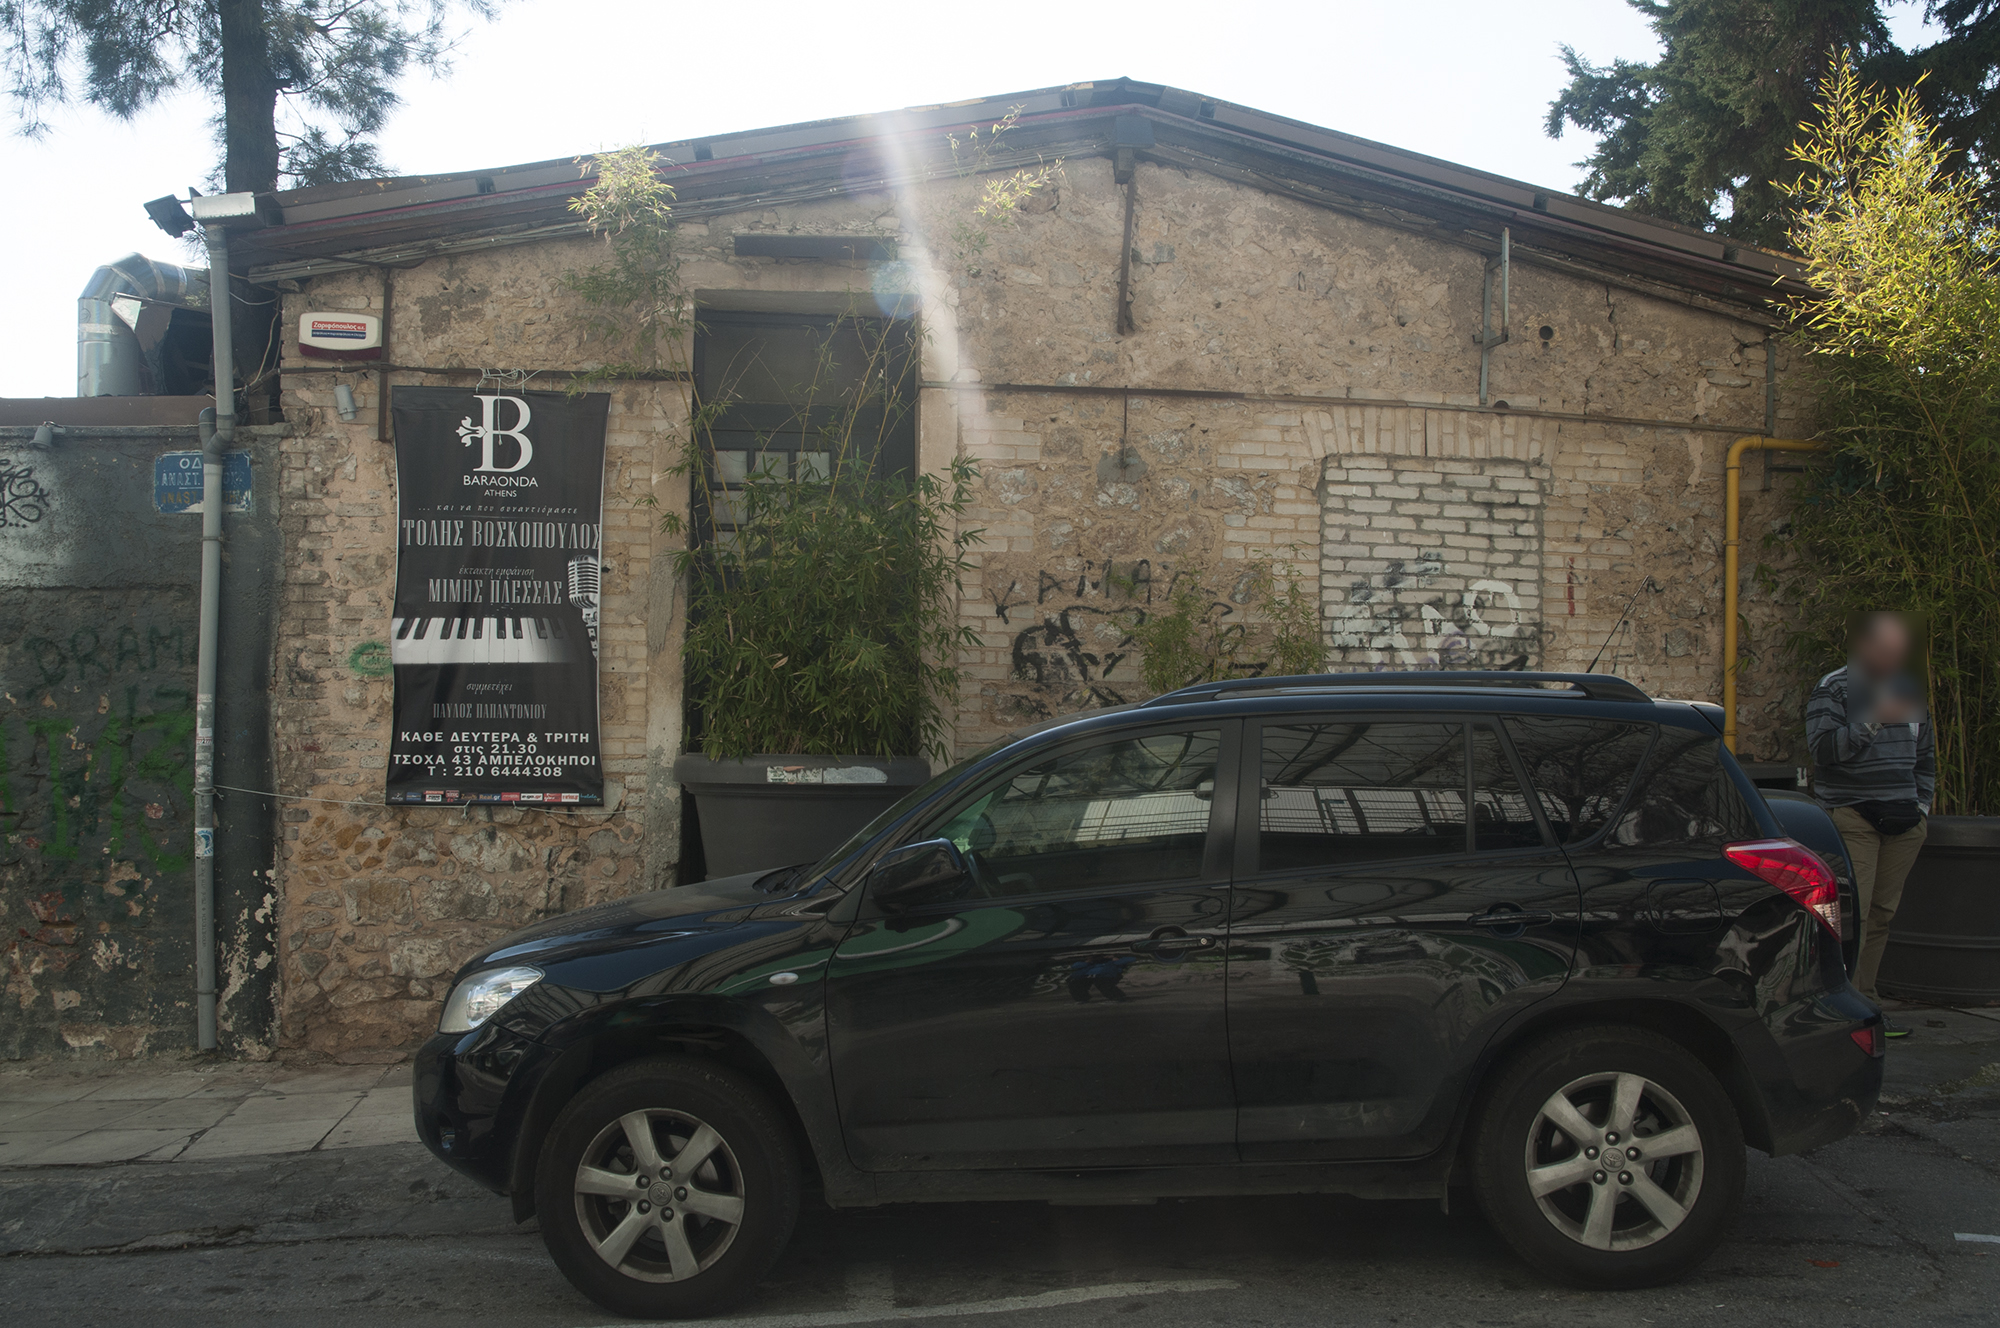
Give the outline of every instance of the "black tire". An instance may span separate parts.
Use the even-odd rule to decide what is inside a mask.
[[[535,1168],[536,1204],[545,1246],[574,1287],[611,1312],[637,1318],[688,1318],[716,1314],[745,1300],[787,1247],[799,1211],[800,1167],[785,1120],[761,1089],[733,1070],[696,1058],[671,1057],[627,1064],[586,1085],[561,1113],[549,1132]],[[635,1131],[651,1136],[655,1159],[649,1168],[637,1153]],[[700,1152],[673,1175],[673,1162]]]
[[[1636,1027],[1606,1026],[1567,1031],[1527,1046],[1501,1069],[1474,1126],[1473,1181],[1482,1209],[1499,1235],[1529,1264],[1555,1279],[1590,1288],[1640,1288],[1678,1280],[1706,1258],[1729,1230],[1741,1206],[1745,1173],[1744,1143],[1735,1107],[1714,1075],[1690,1053],[1669,1039]],[[1636,1098],[1635,1131],[1614,1130],[1622,1096]],[[1637,1139],[1637,1163],[1626,1155]],[[1575,1114],[1561,1110],[1558,1093]]]

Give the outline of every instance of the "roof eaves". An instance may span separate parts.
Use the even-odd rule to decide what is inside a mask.
[[[925,173],[909,164],[924,160],[897,143],[979,125],[1019,107],[1016,142],[1061,140],[1075,155],[1109,149],[1109,123],[1119,114],[1145,115],[1180,145],[1255,168],[1277,161],[1293,172],[1319,173],[1404,208],[1442,213],[1448,220],[1517,226],[1568,245],[1632,256],[1665,281],[1684,273],[1691,286],[1748,302],[1768,298],[1773,288],[1803,290],[1803,267],[1793,257],[1365,139],[1161,85],[1119,80],[690,139],[655,146],[673,164],[683,215],[713,214],[723,200],[742,206],[826,193],[807,181],[850,192]],[[426,255],[582,232],[581,224],[566,218],[567,203],[588,181],[577,161],[556,160],[503,168],[297,191],[279,196],[286,223],[246,237],[254,278],[275,279],[376,264],[392,253],[414,262]],[[840,167],[858,150],[905,163],[876,176],[846,179]],[[1097,121],[1107,133],[1084,132]]]

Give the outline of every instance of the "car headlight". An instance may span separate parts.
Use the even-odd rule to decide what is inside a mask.
[[[468,1032],[484,1023],[512,999],[543,978],[543,972],[535,967],[522,966],[491,970],[475,974],[459,983],[447,999],[438,1030],[447,1034]]]

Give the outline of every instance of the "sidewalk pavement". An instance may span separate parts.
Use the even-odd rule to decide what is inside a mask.
[[[157,1060],[136,1062],[46,1063],[30,1068],[0,1070],[0,1168],[144,1162],[187,1162],[415,1142],[409,1065],[293,1068],[271,1063],[217,1063]]]

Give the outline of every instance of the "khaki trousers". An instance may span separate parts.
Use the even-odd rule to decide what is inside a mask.
[[[1883,836],[1859,812],[1848,806],[1831,809],[1830,816],[1843,837],[1853,866],[1858,892],[1861,939],[1854,984],[1868,998],[1880,1001],[1875,986],[1889,932],[1908,875],[1925,840],[1929,821],[1896,836]]]

